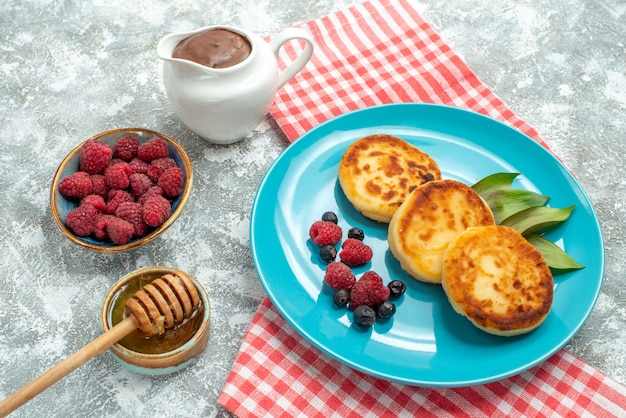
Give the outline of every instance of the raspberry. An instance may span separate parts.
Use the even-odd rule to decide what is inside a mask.
[[[150,164],[147,162],[142,160],[137,157],[131,160],[129,164],[131,169],[132,173],[138,173],[147,174],[148,168],[149,170]]]
[[[72,209],[67,213],[65,222],[68,228],[70,229],[78,236],[84,237],[89,235],[92,231],[94,227],[95,221],[99,214],[98,210],[89,204],[85,204]]]
[[[100,212],[104,212],[104,211],[106,204],[104,199],[102,196],[95,194],[90,194],[82,199],[80,203],[80,205],[88,204],[92,206],[98,210]]]
[[[172,167],[165,170],[159,178],[157,183],[159,187],[163,189],[165,195],[169,197],[175,197],[181,194],[183,187],[183,175],[182,170],[178,167]]]
[[[131,240],[134,233],[134,228],[132,224],[120,218],[115,217],[107,218],[106,227],[106,231],[113,242],[118,245],[122,245],[127,243]]]
[[[122,202],[126,202],[133,201],[132,196],[127,192],[123,190],[116,189],[112,189],[109,193],[108,200],[105,209],[105,213],[109,214],[114,215],[117,209]]]
[[[107,165],[107,167],[113,166],[114,165],[122,163],[125,163],[125,161],[121,159],[117,158],[112,158]],[[106,168],[105,169],[106,171]]]
[[[335,245],[341,240],[342,236],[342,228],[332,222],[328,221],[315,221],[311,226],[309,230],[309,235],[312,241],[316,244],[320,246],[329,245]]]
[[[350,291],[350,308],[354,309],[362,305],[374,306],[382,303],[388,299],[390,292],[389,288],[383,284],[382,278],[378,274],[373,271],[368,271],[362,275]]]
[[[324,280],[332,289],[351,289],[357,281],[350,267],[340,262],[332,262],[327,265],[325,272]]]
[[[371,260],[373,255],[372,248],[355,238],[347,238],[342,245],[342,249],[339,254],[340,260],[349,266],[359,266],[365,264]]]
[[[132,224],[134,228],[134,232],[135,236],[140,237],[144,236],[148,230],[148,226],[146,224],[143,220],[142,211],[142,206],[140,203],[132,202],[122,202],[116,211],[115,215],[120,218]]]
[[[113,151],[112,151],[111,147],[103,142],[95,141],[87,141],[82,146],[79,158],[79,170],[84,171],[90,174],[101,174],[107,166],[112,156]]]
[[[93,185],[89,174],[82,171],[78,171],[62,179],[59,184],[59,189],[60,193],[67,197],[80,199],[92,193]]]
[[[167,157],[169,153],[168,150],[167,142],[161,138],[157,137],[153,137],[144,143],[139,146],[137,152],[137,156],[141,159],[145,161],[151,161],[159,158],[163,158]]]
[[[151,179],[145,174],[138,173],[134,173],[129,175],[130,194],[136,198],[143,195],[144,193],[154,185]]]
[[[125,161],[130,161],[137,156],[137,150],[139,146],[139,140],[132,136],[128,135],[119,139],[115,144],[113,150],[113,157],[121,159]]]
[[[92,184],[92,189],[91,194],[95,194],[100,196],[106,198],[108,194],[109,188],[106,182],[106,178],[102,175],[98,174],[99,175],[91,175],[90,177]]]
[[[168,219],[171,209],[170,202],[162,196],[155,196],[147,199],[145,201],[142,208],[144,222],[150,226],[157,227],[163,224]]]
[[[147,199],[148,199],[155,196],[163,196],[163,191],[161,187],[157,186],[151,186],[145,193],[139,197],[137,201],[143,205]]]
[[[109,220],[116,217],[112,215],[104,214],[97,217],[94,224],[94,227],[92,232],[95,238],[101,241],[105,241],[109,240],[109,236],[106,230],[107,225]]]
[[[125,162],[113,165],[106,168],[104,173],[106,180],[108,186],[112,189],[126,189],[129,185],[129,175],[131,174],[131,170],[129,164]]]
[[[154,160],[150,163],[149,167],[146,172],[146,173],[152,180],[157,181],[161,175],[166,169],[177,166],[176,162],[171,158],[168,157],[164,158],[159,158]]]

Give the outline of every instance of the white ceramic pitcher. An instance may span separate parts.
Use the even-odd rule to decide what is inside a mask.
[[[289,28],[275,35],[269,43],[249,31],[221,25],[205,27],[186,33],[168,34],[157,43],[157,56],[163,60],[163,82],[170,101],[177,115],[190,129],[211,143],[228,144],[236,142],[244,137],[260,123],[267,114],[275,96],[277,90],[299,72],[306,64],[312,55],[314,46],[312,36],[309,32],[299,28]],[[248,40],[251,46],[251,52],[244,61],[227,68],[211,68],[192,61],[172,57],[172,52],[180,41],[192,35],[211,29],[225,29],[243,36]],[[278,54],[281,47],[287,42],[296,39],[304,40],[306,44],[301,54],[280,72],[278,65]]]

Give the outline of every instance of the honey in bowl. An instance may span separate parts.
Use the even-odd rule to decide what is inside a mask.
[[[205,307],[201,300],[199,306],[190,317],[184,319],[181,323],[170,329],[166,329],[163,334],[146,337],[142,335],[136,330],[117,342],[122,346],[129,350],[140,353],[147,354],[161,354],[170,352],[177,349],[185,344],[197,333],[201,326]],[[121,287],[110,305],[109,313],[110,317],[109,321],[114,326],[125,318],[125,304],[128,299],[144,286],[161,277],[162,273],[156,273],[146,272]]]

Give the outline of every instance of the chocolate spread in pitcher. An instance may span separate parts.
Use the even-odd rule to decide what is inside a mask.
[[[189,60],[208,67],[215,68],[226,68],[237,64],[245,60],[249,55],[251,51],[251,46],[248,40],[243,36],[225,29],[210,29],[190,36],[179,42],[172,52],[172,57]]]

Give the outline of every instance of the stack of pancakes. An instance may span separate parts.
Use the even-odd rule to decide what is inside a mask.
[[[457,312],[465,316],[477,327],[491,334],[508,336],[526,333],[536,328],[545,320],[551,307],[554,286],[551,272],[540,253],[519,233],[508,227],[496,225],[491,210],[474,189],[456,180],[441,178],[441,172],[435,160],[423,151],[399,138],[382,133],[361,138],[349,146],[343,155],[338,170],[339,182],[347,198],[359,212],[371,219],[389,224],[388,239],[390,250],[411,277],[427,283],[440,283],[452,306]]]

